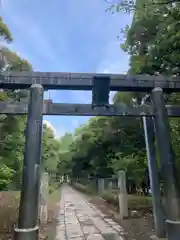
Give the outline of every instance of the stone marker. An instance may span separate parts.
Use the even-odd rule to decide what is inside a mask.
[[[100,179],[98,179],[98,194],[101,195],[104,193],[105,188],[104,179],[102,178]]]
[[[126,185],[126,181],[125,172],[123,171],[118,171],[118,184],[119,192],[118,196],[119,202],[119,208],[120,218],[122,219],[128,217],[128,199]]]
[[[49,180],[48,173],[44,173],[46,172],[42,173],[41,183],[40,190],[40,222],[43,223],[47,223],[48,219],[48,211],[47,207],[48,201],[49,188],[48,181]]]
[[[112,189],[112,185],[113,185],[111,180],[108,184],[108,189],[112,190],[110,189]]]

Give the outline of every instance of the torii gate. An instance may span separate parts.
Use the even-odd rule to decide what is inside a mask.
[[[127,116],[138,116],[143,117],[145,132],[145,136],[149,165],[153,198],[154,215],[156,231],[160,235],[164,235],[164,217],[161,210],[160,199],[154,148],[154,128],[152,118],[153,116],[155,126],[161,164],[162,173],[165,184],[166,200],[166,205],[167,211],[166,216],[167,235],[170,240],[178,240],[180,235],[180,191],[175,168],[175,160],[172,148],[169,125],[168,120],[168,116],[180,116],[180,106],[165,106],[163,96],[163,91],[167,93],[176,92],[180,92],[180,78],[176,77],[142,75],[134,76],[115,74],[99,74],[77,73],[24,72],[4,72],[0,74],[0,88],[9,89],[25,89],[30,88],[30,93],[29,106],[25,103],[16,103],[0,102],[0,114],[24,114],[28,113],[28,120],[26,132],[26,139],[24,155],[23,179],[20,204],[18,225],[15,229],[15,240],[38,240],[38,207],[39,197],[40,175],[41,144],[42,130],[42,114],[55,115],[80,115]],[[48,89],[71,90],[92,90],[92,104],[68,104],[54,103],[43,101],[43,92]],[[147,92],[151,94],[152,106],[134,107],[129,107],[123,104],[117,105],[109,105],[109,91],[117,91]]]

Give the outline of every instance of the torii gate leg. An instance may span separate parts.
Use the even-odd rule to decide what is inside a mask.
[[[157,237],[161,238],[166,236],[165,225],[165,218],[163,214],[161,201],[160,184],[158,172],[158,168],[156,158],[156,151],[155,140],[154,125],[153,118],[151,117],[147,117],[143,116],[144,133],[145,137],[146,149],[148,161],[148,167],[149,173],[150,183],[152,194],[152,198],[153,212],[154,222],[155,232]]]
[[[38,222],[39,202],[40,178],[40,167],[41,151],[42,129],[42,124],[43,102],[43,87],[37,84],[33,84],[30,89],[30,97],[28,109],[28,119],[26,131],[26,138],[24,156],[23,179],[21,193],[20,205],[19,214],[19,219],[17,228],[15,228],[15,240],[38,240],[39,230]]]
[[[175,157],[172,146],[170,132],[170,127],[169,125],[167,111],[165,107],[164,99],[163,95],[163,91],[160,87],[153,89],[152,94],[152,99],[154,111],[155,117],[154,115],[156,133],[157,141],[158,146],[161,165],[161,173],[163,178],[164,184],[165,199],[166,207],[166,221],[168,240],[180,240],[180,188],[177,177],[177,173],[175,163]]]

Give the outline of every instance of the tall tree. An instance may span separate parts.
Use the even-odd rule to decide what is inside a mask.
[[[12,36],[7,26],[3,21],[2,17],[0,17],[0,37],[1,41],[5,41],[9,43],[10,42],[13,40]]]
[[[24,130],[26,121],[26,117],[24,117],[1,115],[0,118],[0,148],[1,162],[0,189],[1,189],[7,186],[10,182],[14,181],[14,185],[20,184],[20,179],[22,167],[23,157],[24,135]],[[20,58],[17,54],[12,52],[6,47],[5,48],[5,43],[10,43],[13,39],[9,30],[7,26],[3,21],[0,16],[0,36],[1,40],[0,53],[0,70],[2,75],[4,70],[21,70],[22,67],[28,70],[32,70],[32,66],[25,60]],[[21,98],[28,97],[28,91],[12,91],[4,89],[0,93],[0,101],[8,100],[9,101],[19,101]]]
[[[133,74],[168,75],[179,76],[180,70],[179,48],[180,32],[179,28],[180,14],[180,1],[168,1],[155,0],[157,1],[149,0],[148,1],[142,0],[137,0],[133,7],[127,4],[128,11],[133,10],[133,17],[132,24],[126,28],[124,32],[126,36],[125,42],[121,45],[121,49],[127,52],[130,56],[130,66],[129,73]],[[179,141],[180,123],[179,119],[170,119],[172,134],[173,145],[178,161],[178,166],[180,169],[179,158],[180,154],[179,149]],[[180,100],[180,94],[173,94],[166,96],[167,103],[179,104]],[[122,5],[118,7],[121,11],[123,7]]]

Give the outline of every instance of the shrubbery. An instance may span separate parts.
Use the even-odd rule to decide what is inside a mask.
[[[53,182],[49,185],[49,194],[51,194],[55,191],[59,189],[61,185],[61,183]]]
[[[8,191],[6,192],[0,192],[0,214],[1,218],[0,225],[0,239],[4,239],[5,236],[10,237],[12,234],[14,224],[18,223],[17,222],[18,213],[20,196],[20,192],[12,192]]]
[[[2,191],[4,192],[0,192],[0,214],[1,218],[0,225],[0,239],[11,239],[14,227],[17,223],[18,216],[19,210],[20,196],[20,192],[18,191]],[[60,194],[59,187],[55,189],[55,186],[53,186],[49,188],[48,207],[48,225],[56,221],[57,209],[57,204],[60,200]],[[43,228],[43,226],[39,226],[41,227],[41,233],[46,235],[46,229]],[[48,238],[44,238],[42,239],[46,239]]]
[[[150,197],[144,196],[128,195],[128,208],[131,210],[141,210],[146,212],[150,212],[152,209],[152,198]],[[112,204],[114,206],[118,208],[119,207],[118,196],[117,192],[111,192],[109,189],[107,192],[106,190],[102,196],[101,196],[108,204]],[[72,186],[78,190],[84,193],[89,194],[95,194],[95,191],[90,187],[92,186],[85,185],[78,183],[72,183]]]
[[[128,195],[128,208],[132,210],[138,210],[151,211],[152,207],[152,198],[150,197],[144,196]],[[117,193],[113,193],[109,191],[106,191],[103,195],[102,197],[106,202],[115,206],[118,207],[118,195]]]

